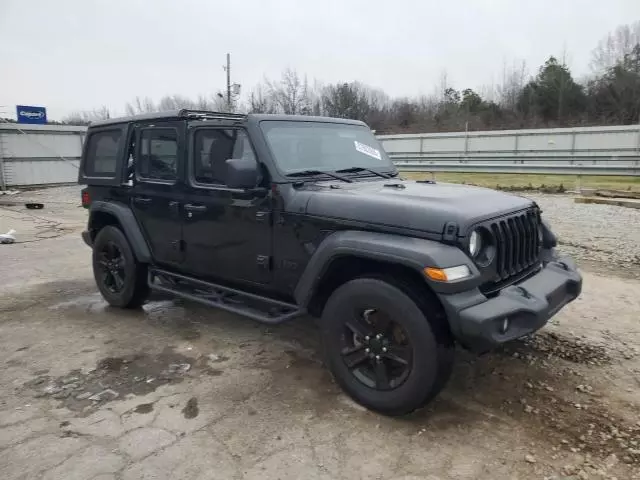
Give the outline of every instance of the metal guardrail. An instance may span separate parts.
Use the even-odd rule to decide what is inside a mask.
[[[511,173],[517,174],[604,175],[640,176],[640,125],[635,125],[619,126],[497,131],[476,131],[440,133],[385,135],[377,136],[383,147],[399,168],[408,171],[430,172]]]
[[[631,176],[640,176],[640,157],[627,157],[623,160],[602,158],[576,159],[577,158],[563,159],[557,157],[517,158],[480,158],[455,160],[451,158],[435,159],[431,157],[422,159],[414,157],[401,157],[394,155],[389,155],[398,169],[409,172],[451,172],[474,173],[546,174],[565,175]]]

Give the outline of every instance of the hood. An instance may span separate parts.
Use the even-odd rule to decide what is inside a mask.
[[[458,184],[430,183],[390,179],[378,181],[363,181],[351,183],[317,183],[302,187],[308,194],[305,211],[309,215],[359,221],[371,224],[384,225],[441,234],[446,223],[453,222],[458,224],[461,234],[470,226],[479,222],[533,206],[534,202],[522,197],[490,189]]]

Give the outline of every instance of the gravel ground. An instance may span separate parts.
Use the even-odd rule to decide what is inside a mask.
[[[543,218],[547,219],[558,236],[561,250],[574,257],[577,261],[585,266],[603,266],[608,270],[623,270],[624,274],[640,278],[640,210],[607,205],[574,203],[573,196],[567,195],[526,194],[526,196],[538,202],[543,211]]]

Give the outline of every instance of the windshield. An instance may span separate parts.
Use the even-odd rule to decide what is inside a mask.
[[[374,136],[370,129],[365,126],[335,123],[269,120],[261,122],[261,127],[280,170],[287,174],[309,170],[332,171],[356,167],[386,171],[396,171],[394,166]]]

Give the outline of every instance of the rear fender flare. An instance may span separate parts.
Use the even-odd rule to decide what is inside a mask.
[[[125,205],[100,201],[93,201],[90,207],[90,215],[89,224],[91,225],[92,216],[97,212],[103,212],[111,215],[116,218],[123,232],[127,238],[135,255],[137,260],[142,263],[151,263],[151,252],[140,227],[133,213],[129,207]]]

